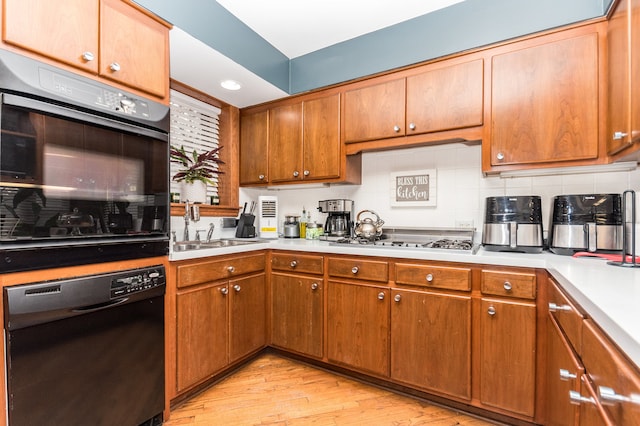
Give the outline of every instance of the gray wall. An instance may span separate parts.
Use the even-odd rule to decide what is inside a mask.
[[[295,58],[289,59],[216,2],[209,0],[135,0],[140,4],[279,88],[291,94],[302,92],[442,56],[532,33],[604,15],[613,0],[468,0],[438,11]]]

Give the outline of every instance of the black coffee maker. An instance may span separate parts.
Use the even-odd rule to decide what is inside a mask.
[[[324,228],[324,239],[334,240],[351,237],[353,232],[353,227],[354,205],[352,200],[344,199],[333,199],[327,200],[319,201],[318,211],[323,213],[327,213],[328,215]]]

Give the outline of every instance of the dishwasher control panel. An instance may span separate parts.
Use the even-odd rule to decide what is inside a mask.
[[[160,286],[166,285],[165,272],[163,266],[146,268],[126,271],[125,273],[112,277],[111,284],[111,298],[116,298],[143,291]]]

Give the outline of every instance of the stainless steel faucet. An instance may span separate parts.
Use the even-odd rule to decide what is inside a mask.
[[[190,213],[190,209],[189,200],[186,200],[185,205],[185,213],[184,217],[185,225],[183,237],[184,242],[189,240],[189,233]]]
[[[208,233],[207,231],[206,241],[207,243],[211,241],[213,234],[215,226],[215,224],[214,223],[210,223]]]

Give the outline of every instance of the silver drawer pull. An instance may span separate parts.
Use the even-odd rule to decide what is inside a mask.
[[[394,296],[394,301],[396,302],[400,302],[402,298],[403,297],[399,294],[398,294]]]
[[[227,295],[228,293],[228,289],[227,287],[223,287],[220,289],[220,293],[224,295]]]
[[[599,398],[602,403],[612,405],[618,403],[627,402],[635,404],[640,405],[640,395],[636,394],[632,394],[628,396],[617,394],[614,389],[608,387],[602,386],[598,387]]]
[[[591,397],[586,397],[582,396],[579,392],[571,390],[570,389],[569,394],[570,403],[574,405],[580,405],[584,403],[596,404],[595,403],[597,402]]]
[[[233,273],[235,272],[235,268],[233,266],[229,266],[228,265],[227,270],[229,273]]]
[[[233,286],[233,288],[236,292],[240,292],[241,288],[241,286],[237,284]]]
[[[292,260],[290,263],[290,267],[293,268],[295,268],[297,266],[297,262],[296,260]]]
[[[314,283],[311,284],[311,289],[315,291],[316,290],[317,290],[319,286],[318,285],[318,284],[314,282]]]
[[[495,316],[496,315],[496,311],[495,307],[491,306],[488,309],[487,313],[491,316]]]
[[[384,300],[385,298],[385,294],[384,292],[380,292],[379,294],[378,292],[377,298],[380,300]]]
[[[503,285],[503,288],[506,290],[504,291],[510,292],[512,289],[512,285],[509,281],[505,281]]]
[[[572,312],[573,308],[569,305],[559,305],[555,303],[550,302],[548,306],[549,306],[549,311],[552,312]]]
[[[430,273],[426,275],[426,281],[428,282],[432,282],[434,278],[433,274]]]
[[[572,380],[577,378],[577,375],[565,369],[560,369],[559,372],[560,379],[564,381]]]
[[[353,266],[355,267],[352,267],[351,271],[353,274],[357,274],[359,271],[359,270],[358,266]]]

